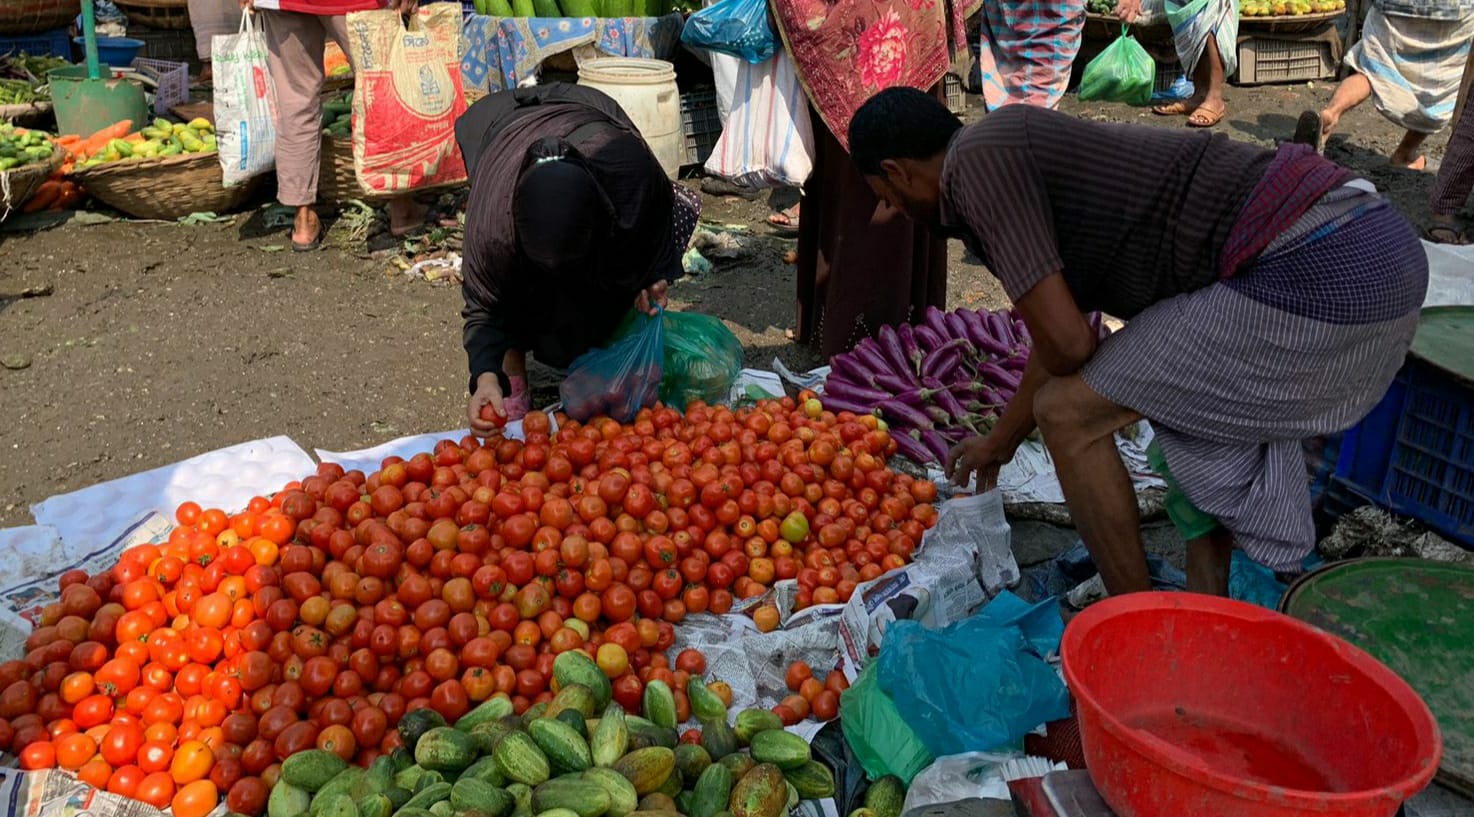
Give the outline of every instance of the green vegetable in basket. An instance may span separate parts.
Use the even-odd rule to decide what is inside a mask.
[[[36,163],[44,162],[50,159],[54,151],[51,138],[42,132],[21,128],[8,124],[0,124],[0,171],[6,171]]]

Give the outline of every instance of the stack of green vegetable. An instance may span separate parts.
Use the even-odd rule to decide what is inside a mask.
[[[268,817],[455,817],[472,813],[489,817],[642,817],[679,814],[691,817],[782,817],[801,800],[832,797],[835,783],[829,769],[811,757],[807,742],[786,730],[771,712],[753,709],[740,713],[729,727],[724,703],[696,677],[688,684],[693,713],[702,725],[698,742],[678,736],[673,693],[662,681],[651,682],[644,691],[644,718],[626,714],[612,699],[610,681],[586,654],[576,650],[559,654],[552,669],[560,691],[551,701],[532,707],[519,718],[505,695],[491,698],[450,726],[429,707],[405,714],[397,727],[404,747],[376,758],[367,769],[351,766],[329,751],[313,749],[287,757],[268,802]],[[875,787],[860,817],[899,817],[905,789],[890,779]]]
[[[1114,15],[1116,8],[1117,0],[1087,0],[1086,7],[1088,12],[1101,15]]]
[[[0,122],[0,171],[7,171],[20,167],[49,160],[55,151],[52,140],[48,135],[41,132],[17,127]]]
[[[322,109],[323,123],[323,133],[334,138],[350,138],[352,134],[352,91],[345,93],[334,99],[323,103]]]
[[[66,61],[51,57],[39,56],[35,57],[29,56],[24,52],[12,55],[0,56],[0,106],[30,104],[51,99],[46,77],[52,69],[68,65]]]
[[[575,17],[619,18],[662,16],[673,12],[691,10],[692,4],[686,0],[473,0],[478,14],[501,17],[548,18]]]

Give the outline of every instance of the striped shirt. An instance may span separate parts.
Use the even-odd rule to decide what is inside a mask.
[[[1086,121],[1054,111],[1019,105],[1002,108],[958,133],[946,154],[941,180],[942,223],[959,236],[1001,282],[1008,296],[1016,302],[1045,277],[1061,272],[1081,311],[1101,311],[1126,320],[1161,300],[1203,288],[1218,280],[1218,258],[1244,204],[1274,157],[1273,152],[1212,133]]]

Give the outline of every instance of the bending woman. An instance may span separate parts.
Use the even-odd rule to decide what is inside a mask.
[[[630,306],[647,311],[665,303],[667,284],[682,275],[681,258],[699,217],[700,200],[694,193],[672,184],[634,125],[613,100],[598,91],[574,85],[555,83],[493,94],[473,105],[456,124],[456,136],[467,164],[471,187],[467,205],[464,250],[464,341],[470,372],[468,419],[472,432],[485,437],[496,427],[479,415],[486,404],[508,420],[520,419],[530,408],[525,357],[528,351],[551,368],[565,368],[579,355],[606,342]]]

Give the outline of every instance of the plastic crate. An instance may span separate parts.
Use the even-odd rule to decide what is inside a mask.
[[[1185,76],[1180,64],[1174,60],[1169,63],[1157,61],[1155,65],[1155,72],[1153,93],[1161,93],[1169,90],[1178,79]]]
[[[947,105],[951,112],[960,116],[966,112],[966,98],[961,77],[953,73],[947,73],[944,78],[944,91]]]
[[[144,46],[139,55],[142,58],[184,63],[196,67],[200,65],[195,37],[192,30],[173,30],[148,28],[141,26],[129,26],[128,36],[144,41]]]
[[[721,133],[722,129],[715,91],[710,88],[683,93],[680,98],[681,115],[686,154],[684,165],[703,165],[712,152]]]
[[[1248,38],[1240,41],[1238,46],[1239,64],[1237,75],[1237,84],[1246,85],[1301,82],[1334,78],[1337,66],[1332,57],[1330,44],[1323,41],[1304,41],[1262,38]]]
[[[1397,513],[1418,520],[1464,546],[1474,548],[1474,388],[1454,381],[1436,368],[1411,359],[1377,407],[1343,439],[1335,477],[1355,493]]]
[[[153,80],[158,86],[155,91],[154,108],[155,114],[160,117],[167,116],[172,109],[189,101],[189,63],[167,61],[140,57],[134,60],[133,68],[143,75]]]
[[[50,31],[26,35],[0,36],[0,55],[24,52],[30,56],[51,56],[71,60],[71,39],[67,28],[60,28]]]

